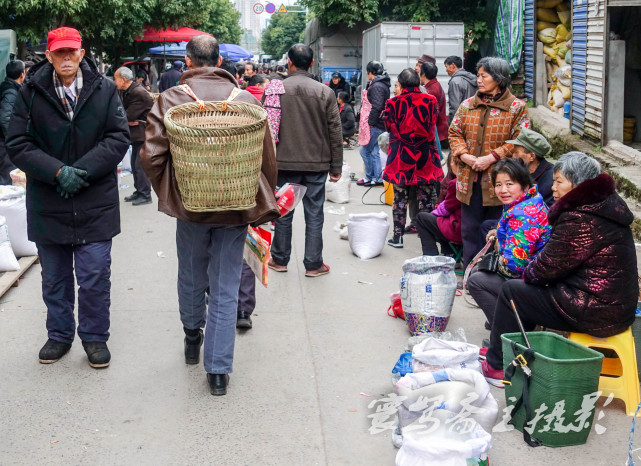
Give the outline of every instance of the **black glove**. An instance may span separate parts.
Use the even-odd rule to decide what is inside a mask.
[[[58,185],[57,190],[62,197],[68,198],[72,197],[80,191],[80,189],[88,187],[89,183],[85,181],[87,174],[86,170],[83,170],[68,166],[63,166],[56,178]]]

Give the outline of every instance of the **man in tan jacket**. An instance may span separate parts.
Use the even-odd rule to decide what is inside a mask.
[[[247,210],[206,213],[189,212],[183,206],[172,163],[169,143],[163,121],[165,113],[172,107],[188,102],[193,102],[192,98],[179,87],[173,87],[162,93],[147,117],[146,141],[141,152],[141,162],[159,199],[159,210],[177,219],[178,295],[180,315],[185,333],[185,363],[198,364],[200,357],[200,348],[204,341],[204,362],[211,393],[225,396],[233,362],[238,294],[243,258],[243,250],[248,224],[258,225],[279,217],[273,194],[277,176],[274,146],[270,130],[265,131],[261,179],[255,207]],[[217,41],[212,36],[200,35],[191,39],[186,48],[186,62],[189,70],[182,74],[180,84],[187,84],[197,97],[205,101],[225,101],[237,86],[235,78],[225,71],[217,68],[222,61]],[[242,90],[234,100],[258,105],[256,98]],[[202,329],[206,324],[206,331],[204,335]]]

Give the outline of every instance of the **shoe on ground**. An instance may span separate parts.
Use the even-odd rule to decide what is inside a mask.
[[[237,319],[236,328],[241,329],[251,329],[253,325],[250,314],[245,311],[238,311],[237,314]]]
[[[277,272],[287,272],[287,265],[281,265],[274,262],[273,259],[269,259],[268,263],[268,267],[273,270]]]
[[[226,395],[230,377],[228,374],[215,374],[207,373],[207,378],[210,388],[210,393],[215,396],[219,396]]]
[[[387,240],[387,244],[395,248],[403,248],[403,237],[401,236],[395,236]]]
[[[384,186],[384,181],[379,179],[379,180],[371,182],[370,185],[370,186],[374,186],[376,187],[380,186]]]
[[[360,180],[359,180],[355,183],[359,186],[370,186],[371,183],[370,180],[362,179]]]
[[[486,360],[482,360],[481,363],[482,372],[487,382],[492,385],[498,388],[504,388],[504,384],[501,382],[504,378],[504,371],[492,368]]]
[[[186,334],[184,341],[184,347],[185,363],[189,365],[194,365],[199,363],[200,359],[200,350],[204,340],[203,332],[200,328],[197,336],[191,337]]]
[[[125,197],[124,200],[126,202],[132,202],[140,197],[140,193],[138,191],[134,191],[134,193],[129,196]]]
[[[409,225],[409,226],[405,228],[405,234],[417,234],[418,232],[417,227],[413,225]]]
[[[308,277],[317,277],[323,275],[328,274],[330,270],[330,267],[326,264],[323,263],[319,269],[313,270],[306,270],[305,276]]]
[[[71,344],[60,342],[49,338],[45,344],[41,349],[39,353],[39,359],[40,363],[45,364],[51,364],[56,362],[66,354],[71,348]]]
[[[490,330],[491,332],[491,326],[488,320],[486,320],[484,324],[484,326],[486,330]]]
[[[87,355],[89,361],[89,365],[94,368],[105,368],[109,366],[111,357],[110,353],[107,346],[106,342],[83,342],[82,344],[84,348]]]
[[[490,344],[490,339],[488,338],[486,338],[482,340],[482,348],[489,348]]]
[[[138,206],[152,203],[152,201],[151,197],[149,197],[139,196],[139,197],[134,200],[133,199],[132,205],[134,206]]]

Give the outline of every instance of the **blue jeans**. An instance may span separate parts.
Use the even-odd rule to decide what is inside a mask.
[[[74,314],[75,292],[74,285],[74,260],[75,262],[75,277],[78,283],[78,335],[83,342],[106,342],[109,338],[110,316],[110,282],[111,250],[112,240],[78,245],[65,245],[37,244],[42,273],[42,292],[47,311],[46,325],[49,339],[71,344],[75,336],[76,326]]]
[[[368,144],[364,146],[360,146],[359,151],[365,165],[365,175],[364,179],[367,181],[381,181],[382,170],[381,159],[378,144],[378,138],[384,131],[375,127],[370,127],[370,139]]]
[[[300,184],[306,186],[307,190],[302,201],[304,210],[306,227],[305,234],[305,253],[303,262],[306,270],[317,270],[324,264],[322,255],[323,245],[322,231],[324,220],[325,183],[327,179],[328,172],[307,172],[279,171],[278,178],[278,186],[282,186],[288,182]],[[271,255],[274,262],[280,265],[287,265],[290,259],[291,252],[292,223],[294,211],[291,212],[275,221],[275,230],[271,248]]]
[[[247,225],[229,226],[194,223],[178,219],[176,233],[178,264],[178,296],[180,315],[183,326],[188,329],[199,329],[205,327],[204,346],[204,365],[206,372],[216,374],[227,374],[232,372],[239,287],[243,262],[243,251],[247,229]],[[206,304],[206,293],[210,296]]]

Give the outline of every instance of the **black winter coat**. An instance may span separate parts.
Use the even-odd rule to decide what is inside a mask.
[[[182,72],[176,69],[171,69],[162,74],[159,84],[159,91],[162,92],[168,89],[177,85],[181,78]]]
[[[367,91],[367,97],[371,105],[371,111],[368,118],[368,124],[372,127],[376,127],[382,130],[386,130],[382,116],[387,101],[390,97],[390,77],[386,74],[377,76],[368,84]]]
[[[336,85],[334,84],[332,80],[330,80],[329,85],[330,89],[332,89],[337,97],[339,92],[346,92],[351,98],[351,89],[349,83],[346,82],[344,77],[341,77],[338,84]]]
[[[84,57],[80,64],[83,75],[83,84],[75,109],[73,120],[69,120],[54,88],[53,79],[53,66],[45,59],[32,68],[17,100],[6,143],[8,152],[14,164],[27,174],[27,215],[29,240],[44,244],[81,244],[109,240],[120,232],[119,200],[117,166],[125,154],[129,144],[129,132],[125,112],[113,82],[102,77],[93,62]],[[87,170],[89,186],[70,199],[63,199],[56,191],[57,183],[55,179],[60,168],[65,165]]]
[[[15,167],[10,160],[5,147],[5,140],[8,129],[9,123],[13,114],[13,110],[21,85],[14,80],[7,77],[0,85],[0,185],[11,184],[11,179],[9,174]]]
[[[615,191],[613,179],[607,174],[602,174],[595,178],[585,181],[557,201],[549,211],[548,218],[552,228],[550,239],[538,255],[525,269],[523,277],[526,282],[534,285],[547,286],[558,311],[577,331],[599,337],[607,337],[620,333],[629,327],[634,320],[639,292],[636,253],[630,225],[635,218],[625,203]]]
[[[339,109],[341,119],[342,131],[343,137],[347,137],[355,135],[356,130],[355,117],[353,109],[350,104],[344,103],[342,110]]]

